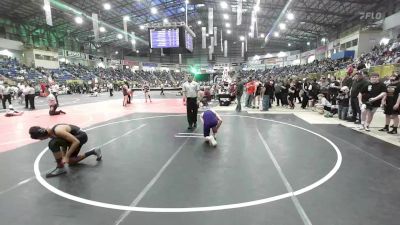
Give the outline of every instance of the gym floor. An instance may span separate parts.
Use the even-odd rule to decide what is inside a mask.
[[[83,104],[85,97],[74,96],[60,96],[61,107],[68,114],[49,118],[46,108],[26,112],[23,116],[10,118],[1,117],[0,130],[0,180],[0,212],[1,224],[60,225],[136,224],[167,225],[248,225],[269,224],[296,225],[300,224],[345,225],[359,224],[378,225],[398,225],[400,220],[400,152],[398,147],[339,125],[312,125],[294,115],[264,114],[251,115],[247,113],[220,112],[224,121],[217,137],[218,145],[212,148],[201,139],[202,126],[188,133],[185,110],[180,97],[155,98],[152,104],[144,102],[139,95],[128,108],[123,108],[119,94],[114,101],[103,95],[95,103]],[[87,132],[90,140],[83,147],[82,152],[99,145],[103,153],[103,161],[98,162],[93,158],[87,158],[77,166],[69,167],[67,174],[48,179],[44,178],[44,174],[55,166],[51,153],[46,149],[48,141],[37,142],[30,140],[26,130],[32,125],[51,126],[58,123],[70,123],[83,127]],[[80,100],[70,105],[62,103],[75,98]]]

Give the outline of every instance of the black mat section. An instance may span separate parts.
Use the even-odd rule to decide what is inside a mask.
[[[258,128],[293,189],[297,190],[318,181],[331,170],[337,159],[335,151],[327,142],[307,132],[285,125],[242,117],[234,117],[228,112],[218,136],[218,148],[211,148],[198,138],[189,138],[180,152],[139,202],[138,207],[199,207],[237,203],[271,197],[288,192],[281,179],[257,133]],[[343,156],[342,167],[330,180],[314,189],[297,197],[301,206],[313,224],[347,224],[395,225],[400,221],[400,171],[395,166],[400,154],[395,147],[370,138],[365,140],[363,135],[344,127],[323,125],[313,126],[292,115],[259,115],[255,116],[297,125],[321,134],[335,143],[340,149]],[[114,204],[129,205],[184,142],[187,138],[174,138],[175,133],[186,133],[186,116],[135,120],[103,127],[88,132],[89,140],[82,151],[112,139],[144,124],[145,127],[104,147],[103,151],[104,159],[100,164],[92,158],[85,160],[79,166],[71,167],[67,175],[46,180],[52,185],[65,192],[88,199]],[[124,212],[86,205],[61,198],[44,188],[34,179],[18,186],[16,184],[33,176],[33,163],[36,157],[46,146],[47,142],[39,142],[18,149],[0,154],[0,164],[4,169],[0,170],[0,212],[1,224],[21,224],[43,225],[66,224],[82,225],[107,224],[113,225]],[[150,213],[130,212],[120,224],[184,225],[254,224],[273,224],[294,225],[303,223],[295,206],[290,198],[251,207],[209,212],[173,213]],[[51,155],[48,151],[40,162],[41,171],[45,171],[55,166]],[[159,115],[163,114],[134,114],[108,122]],[[200,126],[194,133],[202,133]],[[373,152],[377,148],[382,156]]]

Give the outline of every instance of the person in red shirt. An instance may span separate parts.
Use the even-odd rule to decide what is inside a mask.
[[[254,98],[254,95],[256,90],[256,86],[255,82],[251,77],[246,85],[246,89],[247,97],[245,106],[248,108],[250,108],[252,107],[252,103]]]

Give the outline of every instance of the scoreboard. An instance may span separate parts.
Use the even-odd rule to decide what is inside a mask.
[[[194,37],[188,30],[183,27],[169,27],[171,28],[165,27],[167,28],[151,28],[147,31],[149,31],[150,40],[149,42],[150,48],[156,49],[160,49],[160,48],[164,49],[164,54],[174,53],[178,53],[193,52],[194,48]]]
[[[180,47],[179,28],[176,28],[172,29],[165,29],[157,30],[151,29],[150,32],[150,47],[153,48],[178,48]]]
[[[185,30],[185,47],[188,51],[193,52],[193,38],[191,34]]]

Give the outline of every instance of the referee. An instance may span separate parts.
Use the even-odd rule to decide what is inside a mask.
[[[183,84],[182,89],[183,94],[186,99],[187,114],[187,118],[189,126],[188,129],[190,130],[197,127],[197,114],[198,110],[197,99],[199,89],[199,85],[197,82],[193,81],[193,76],[189,75],[187,77],[187,81]]]

